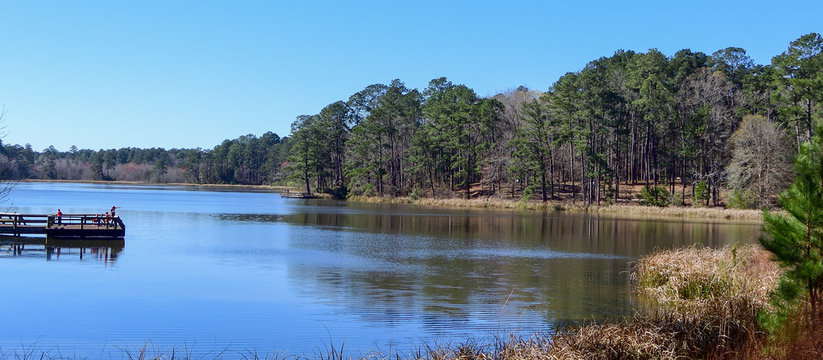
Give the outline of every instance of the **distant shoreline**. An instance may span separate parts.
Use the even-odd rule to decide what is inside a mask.
[[[249,189],[280,193],[281,192],[295,189],[292,187],[286,186],[264,185],[221,184],[206,184],[184,183],[156,183],[132,181],[125,181],[85,180],[61,180],[39,179],[25,179],[21,180],[10,180],[10,182],[31,183],[65,183],[88,184],[122,185],[145,186],[179,186],[186,187],[209,188],[236,189]]]

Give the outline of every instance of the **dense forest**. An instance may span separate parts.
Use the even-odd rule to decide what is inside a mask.
[[[249,135],[225,141],[211,149],[124,149],[56,151],[52,146],[37,153],[30,146],[2,145],[0,160],[6,179],[110,180],[215,184],[291,184],[309,192],[327,192],[334,195],[467,197],[485,195],[544,200],[570,197],[586,204],[610,202],[624,196],[620,186],[644,184],[646,201],[682,202],[687,197],[696,204],[719,205],[721,189],[731,189],[730,201],[745,207],[768,206],[791,179],[791,157],[811,135],[815,124],[823,115],[823,37],[813,32],[790,43],[786,51],[775,56],[769,65],[756,65],[743,48],[728,47],[710,55],[685,49],[669,57],[654,49],[644,53],[621,50],[590,62],[580,71],[566,73],[544,92],[522,87],[490,97],[479,96],[471,88],[437,77],[424,90],[410,89],[400,80],[367,86],[344,101],[333,102],[314,115],[301,115],[292,123],[290,136],[282,138],[271,132],[259,136]]]

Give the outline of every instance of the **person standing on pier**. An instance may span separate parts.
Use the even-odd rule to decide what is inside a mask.
[[[57,223],[60,224],[61,224],[62,220],[61,217],[62,219],[62,213],[60,209],[58,209],[57,214]]]
[[[116,206],[112,206],[110,213],[112,218],[116,217],[115,216],[115,209],[117,208]]]

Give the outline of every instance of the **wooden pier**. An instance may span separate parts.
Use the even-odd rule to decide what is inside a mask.
[[[63,214],[60,218],[55,214],[36,214],[0,213],[0,235],[6,235],[18,237],[25,235],[45,235],[49,238],[59,239],[72,238],[122,239],[125,235],[125,225],[119,216],[110,217],[107,221],[105,215],[93,214]]]

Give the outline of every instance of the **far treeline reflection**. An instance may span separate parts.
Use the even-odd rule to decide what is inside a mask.
[[[695,245],[717,247],[729,244],[755,242],[760,233],[759,225],[634,219],[617,219],[578,214],[528,214],[500,211],[472,211],[465,213],[438,211],[414,213],[405,208],[382,208],[376,211],[368,205],[339,207],[316,206],[323,210],[284,215],[224,214],[218,216],[225,221],[250,222],[280,222],[300,226],[299,237],[287,236],[291,247],[343,254],[364,260],[353,266],[319,262],[291,264],[289,274],[318,294],[348,294],[344,303],[354,311],[361,308],[384,309],[388,314],[373,321],[392,322],[414,314],[414,308],[421,307],[427,312],[446,313],[455,321],[467,321],[481,311],[537,312],[548,323],[557,324],[595,318],[606,318],[631,315],[636,300],[629,279],[631,261],[655,250]],[[443,318],[433,318],[432,327]]]
[[[594,253],[633,257],[638,257],[656,250],[696,245],[700,246],[717,247],[729,244],[755,243],[760,234],[760,225],[657,219],[631,219],[581,214],[530,215],[517,212],[507,213],[495,213],[419,215],[376,213],[306,213],[286,215],[264,215],[230,214],[221,215],[222,219],[236,221],[281,221],[297,225],[349,228],[381,234],[423,235],[433,237],[461,238],[480,246],[514,246],[530,248],[550,248],[555,251],[579,253]]]

